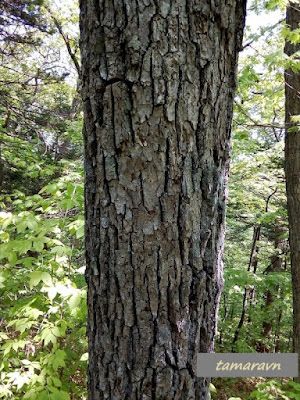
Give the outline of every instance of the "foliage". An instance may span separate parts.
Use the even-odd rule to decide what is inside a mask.
[[[2,267],[0,292],[1,306],[4,311],[2,322],[1,346],[0,350],[2,358],[0,366],[1,376],[0,397],[5,398],[13,394],[14,398],[41,399],[45,398],[66,399],[70,398],[69,393],[76,398],[83,398],[86,360],[83,356],[86,352],[85,326],[86,314],[86,292],[83,274],[84,270],[82,253],[83,249],[82,238],[84,233],[82,171],[73,162],[61,162],[62,176],[44,187],[38,194],[27,196],[19,190],[1,198],[6,207],[0,214],[1,229],[0,234],[2,242],[0,249]]]
[[[0,53],[7,55],[14,55],[19,44],[27,44],[32,45],[40,43],[36,35],[38,31],[51,32],[51,29],[45,17],[44,18],[43,8],[44,0],[15,0],[13,1],[2,1],[0,4],[0,43],[1,41]]]
[[[52,167],[52,177],[57,178],[59,174],[56,161],[62,158],[74,157],[78,147],[71,145],[70,137],[66,136],[66,132],[70,129],[70,124],[80,120],[80,110],[76,104],[77,92],[73,84],[64,79],[70,74],[61,59],[62,45],[59,40],[60,36],[55,32],[55,28],[48,16],[45,8],[46,2],[34,0],[1,3],[0,16],[0,33],[7,28],[7,21],[12,21],[8,25],[11,32],[23,38],[30,36],[31,40],[17,40],[9,36],[0,40],[0,165],[1,169],[0,182],[8,190],[13,191],[17,186],[20,190],[20,182],[30,179],[31,184],[23,185],[21,189],[28,194],[36,193],[47,181],[40,172],[41,183],[32,171],[45,168],[49,174]],[[20,149],[27,153],[20,157]],[[43,20],[50,30],[44,29]],[[32,168],[28,168],[28,161]]]
[[[300,395],[300,384],[292,381],[285,383],[281,382],[278,380],[272,380],[274,379],[268,381],[260,383],[256,385],[257,390],[253,391],[250,395],[250,399],[269,400],[275,399],[285,400],[298,399]]]
[[[32,0],[9,3],[1,15],[4,20],[18,21],[14,31],[20,36],[8,37],[2,41],[2,53],[6,52],[6,61],[0,63],[1,80],[0,85],[0,160],[2,189],[0,199],[0,305],[2,312],[0,324],[0,398],[29,399],[86,399],[85,390],[87,354],[87,345],[85,336],[86,306],[86,290],[84,276],[83,238],[84,234],[82,144],[82,117],[78,106],[74,107],[76,89],[72,83],[66,81],[60,56],[61,48],[55,44],[58,38],[45,9],[46,2]]]
[[[242,381],[237,378],[225,378],[221,379],[219,378],[213,380],[215,384],[211,384],[211,396],[212,400],[223,400],[223,393],[225,392],[228,396],[228,400],[248,400],[252,399],[263,400],[287,400],[298,399],[300,394],[300,384],[292,381],[273,379],[259,378],[255,380],[250,378],[246,381],[245,377]],[[242,383],[242,389],[240,389],[240,383]]]

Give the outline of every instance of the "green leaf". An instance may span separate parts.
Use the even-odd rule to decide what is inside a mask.
[[[68,393],[64,391],[60,391],[61,400],[70,400],[70,395]]]
[[[53,383],[56,387],[60,387],[62,384],[60,380],[61,379],[59,379],[55,377],[52,378]]]
[[[52,365],[53,365],[54,370],[56,370],[60,367],[64,367],[65,366],[65,362],[66,354],[64,351],[59,349],[55,353],[55,358]]]
[[[70,397],[68,393],[64,391],[60,391],[57,389],[53,387],[49,387],[49,388],[52,392],[52,394],[50,394],[50,399],[53,400],[70,400]]]
[[[20,318],[15,324],[15,329],[21,333],[25,332],[28,329],[32,327],[35,323],[35,321],[31,320],[30,320],[27,318]],[[19,346],[18,345],[16,342],[13,346],[14,349],[17,350]]]
[[[13,344],[14,343],[10,340],[8,341],[3,345],[0,348],[2,350],[4,350],[3,354],[4,356],[10,352],[12,348]]]
[[[67,193],[70,198],[71,198],[75,191],[75,187],[72,183],[68,183],[67,188]]]
[[[49,376],[46,381],[47,383],[48,388],[50,386],[52,386],[52,380]]]
[[[81,299],[81,292],[79,291],[76,293],[75,293],[69,298],[68,303],[69,306],[71,311],[77,307],[80,303]]]
[[[35,231],[38,226],[38,223],[36,219],[33,214],[29,214],[26,219],[27,221],[27,226],[30,230]]]
[[[42,252],[43,248],[44,250],[44,246],[45,240],[42,238],[37,238],[33,240],[33,246],[32,244],[33,249],[37,251],[38,252]]]
[[[36,259],[33,257],[28,257],[24,258],[21,260],[24,264],[27,269],[31,268],[32,266],[32,262]]]
[[[0,247],[0,259],[6,258],[8,255],[9,244],[5,243],[6,244],[1,244]]]
[[[25,240],[16,240],[10,243],[15,247],[13,248],[21,254],[27,253],[27,251],[31,249],[32,245],[32,242],[33,241],[24,239]]]
[[[8,242],[10,238],[10,236],[8,232],[6,232],[2,231],[0,234],[0,238],[2,242]]]
[[[84,226],[81,226],[76,232],[76,238],[78,239],[84,236],[85,231]]]
[[[46,328],[42,331],[41,336],[41,337],[44,341],[44,345],[47,346],[50,342],[55,343],[57,342],[57,338],[52,332],[50,328]]]
[[[52,279],[49,273],[47,272],[43,272],[41,275],[41,280],[46,284],[50,286],[52,283]]]
[[[0,289],[5,287],[5,285],[3,284],[6,280],[7,279],[3,276],[1,276],[1,270],[0,272]],[[0,332],[0,336],[1,338],[1,334]]]
[[[76,201],[72,199],[65,199],[61,201],[60,205],[63,210],[65,210],[72,209],[75,205],[76,207]]]
[[[20,233],[24,232],[27,228],[27,222],[26,220],[22,220],[16,224],[17,232]]]
[[[72,249],[70,247],[66,246],[55,246],[51,248],[51,253],[52,253],[56,254],[60,256],[65,255],[71,255],[72,253]]]
[[[209,389],[210,391],[214,393],[217,393],[217,390],[215,386],[211,383],[210,382]]]
[[[12,251],[8,256],[9,263],[12,265],[13,265],[17,262],[18,258],[15,252]]]
[[[48,391],[44,390],[39,393],[38,394],[36,398],[36,400],[49,400]]]
[[[36,390],[34,389],[32,389],[28,391],[27,390],[23,397],[24,399],[35,400],[37,399],[38,394]]]
[[[42,330],[41,335],[42,340],[44,340],[45,347],[46,346],[51,342],[55,344],[57,342],[57,338],[61,337],[62,336],[59,328],[55,326],[47,326]]]
[[[43,273],[42,271],[34,271],[30,273],[30,282],[29,280],[30,289],[31,289],[39,284],[42,279]]]

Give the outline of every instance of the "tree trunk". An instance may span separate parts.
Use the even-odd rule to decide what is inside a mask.
[[[236,347],[235,345],[239,338],[239,334],[241,329],[242,329],[244,322],[247,310],[247,308],[248,298],[252,296],[251,295],[254,289],[254,287],[249,287],[251,288],[245,288],[244,293],[242,308],[241,316],[236,330],[232,344],[233,344],[232,351],[232,352],[236,352]]]
[[[241,315],[237,328],[235,332],[233,342],[232,352],[236,352],[236,345],[235,345],[239,338],[240,331],[243,327],[248,306],[248,298],[250,301],[250,309],[254,300],[255,292],[255,286],[245,287],[244,292]],[[253,274],[256,275],[257,267],[258,263],[259,243],[260,239],[261,225],[255,225],[253,228],[253,234],[252,245],[250,254],[249,263],[247,269],[250,273],[253,268]],[[251,323],[251,319],[249,314],[248,319],[248,323]]]
[[[294,319],[293,342],[294,351],[300,355],[300,128],[298,123],[292,121],[292,116],[300,115],[300,72],[295,73],[292,69],[288,69],[285,73],[285,80],[286,112],[285,116],[286,128],[285,159],[286,184],[289,224],[289,232],[293,294],[293,307]],[[290,2],[287,7],[286,23],[292,30],[297,29],[300,21],[300,10],[298,2]],[[285,47],[285,53],[289,56],[300,50],[300,43],[293,44],[287,40]],[[299,362],[299,374],[297,379],[300,383],[300,359]]]
[[[273,306],[274,301],[277,295],[280,290],[280,285],[279,283],[271,290],[268,289],[266,293],[266,297],[264,309],[266,313],[267,318],[263,321],[262,332],[262,338],[269,338],[271,334],[274,330],[274,322],[280,320],[278,316],[274,319],[275,316],[281,314],[281,310]],[[284,230],[282,226],[280,226],[280,221],[278,218],[275,222],[274,231],[274,246],[275,254],[271,256],[271,262],[270,264],[263,273],[265,275],[276,272],[282,272],[283,259],[282,257],[284,246],[284,241],[282,237]],[[266,343],[264,343],[264,339],[260,341],[261,346],[264,350],[264,352],[268,352],[272,351]],[[280,279],[277,280],[280,282]],[[276,324],[275,327],[277,329]]]
[[[88,385],[89,399],[207,399],[208,380],[196,378],[196,353],[213,351],[219,299],[222,286],[222,257],[224,237],[225,203],[230,151],[230,136],[238,51],[241,46],[245,9],[245,0],[214,1],[148,0],[141,1],[117,0],[81,0],[81,41],[83,98],[84,106],[86,243],[88,298],[88,324],[89,356]]]

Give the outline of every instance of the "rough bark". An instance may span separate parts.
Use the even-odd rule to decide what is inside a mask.
[[[245,0],[208,1],[156,0],[133,1],[125,0],[81,0],[80,7],[83,100],[84,104],[86,243],[88,298],[88,323],[89,357],[88,383],[89,399],[207,399],[208,380],[195,378],[197,352],[212,352],[220,292],[223,284],[222,267],[226,191],[230,152],[230,139],[233,99],[236,83],[237,56],[241,45],[245,11]]]
[[[297,73],[290,69],[285,72],[285,93],[286,111],[285,116],[286,128],[285,151],[285,165],[289,228],[289,235],[291,258],[292,283],[293,289],[293,304],[294,322],[293,337],[294,351],[300,355],[300,127],[291,118],[295,115],[300,115],[300,72]],[[293,30],[299,28],[300,16],[300,8],[298,2],[290,2],[287,7],[286,24]],[[289,56],[300,50],[300,43],[296,44],[286,41],[285,52]],[[300,383],[300,359],[299,362],[299,374],[297,379]]]

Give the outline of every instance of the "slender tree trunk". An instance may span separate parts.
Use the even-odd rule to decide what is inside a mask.
[[[253,238],[252,245],[249,262],[247,270],[249,273],[251,270],[252,267],[253,269],[253,273],[256,274],[258,261],[259,246],[258,243],[260,241],[260,237],[261,225],[255,225],[253,229],[254,229],[253,234]]]
[[[4,163],[2,158],[1,149],[1,142],[0,145],[0,191],[2,190],[2,186],[4,178]]]
[[[251,295],[251,294],[254,289],[254,287],[250,287],[252,288],[245,288],[243,300],[241,316],[236,330],[232,344],[235,345],[239,338],[240,330],[242,329],[244,322],[247,310],[247,307],[248,299]],[[231,352],[236,352],[236,349],[234,345]]]
[[[207,399],[208,380],[196,378],[196,353],[212,351],[217,322],[217,311],[222,284],[222,257],[224,237],[225,204],[230,152],[230,139],[233,99],[236,83],[237,56],[241,45],[245,11],[245,0],[216,1],[146,0],[81,0],[81,41],[83,100],[84,104],[86,243],[88,298],[88,329],[89,351],[88,390],[90,400],[107,399]]]
[[[274,309],[273,303],[280,289],[280,284],[277,284],[273,290],[267,290],[266,294],[265,309],[267,313],[267,319],[263,321],[262,332],[262,338],[269,338],[271,334],[274,329],[274,323],[279,318],[277,317],[274,322],[274,315],[276,314],[280,314],[282,310]],[[263,273],[267,275],[271,272],[282,272],[282,267],[283,261],[282,257],[284,245],[284,240],[282,239],[282,235],[284,231],[280,225],[280,221],[276,220],[274,228],[274,248],[276,252],[271,258],[271,262],[270,264]],[[269,352],[271,349],[262,341],[260,342],[262,347]]]
[[[286,117],[285,115],[286,127],[285,160],[286,183],[289,224],[292,280],[293,292],[293,308],[294,318],[293,341],[294,351],[300,355],[300,128],[299,123],[292,122],[292,117],[300,114],[300,73],[289,69],[285,73]],[[300,16],[300,11],[299,2],[290,2],[287,7],[286,23],[293,30],[299,28]],[[289,56],[300,50],[300,43],[296,44],[286,41],[285,52]],[[299,362],[299,374],[297,379],[300,383],[300,359]]]
[[[236,330],[234,336],[233,343],[232,341],[233,346],[232,351],[236,351],[235,344],[238,341],[240,332],[243,326],[248,306],[248,298],[250,301],[250,309],[254,300],[255,292],[255,287],[253,286],[251,287],[245,287],[244,291],[244,295],[243,299],[241,316]],[[259,245],[260,237],[261,225],[255,225],[253,228],[253,235],[252,244],[247,271],[250,272],[252,271],[255,276],[256,274],[258,262]],[[248,319],[248,323],[251,323],[251,319],[249,314]]]

